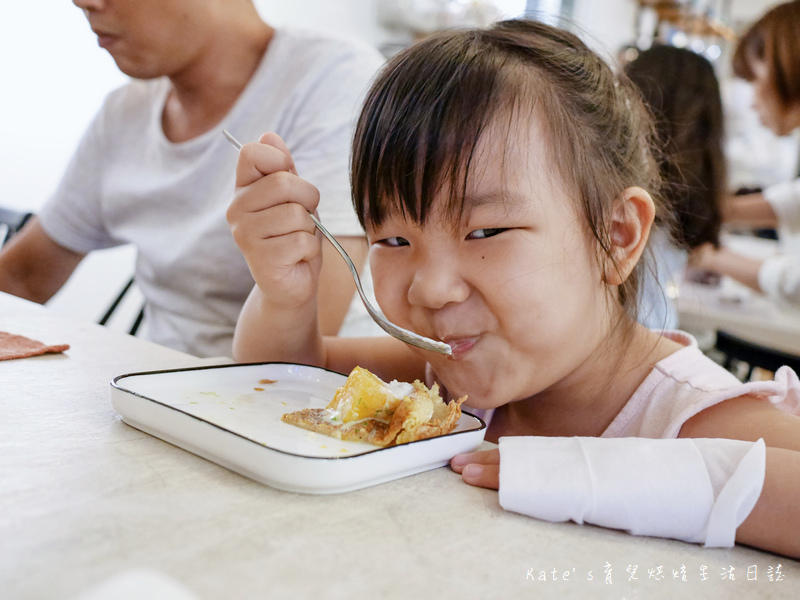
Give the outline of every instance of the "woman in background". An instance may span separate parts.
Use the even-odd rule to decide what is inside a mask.
[[[743,35],[735,51],[733,66],[736,75],[752,83],[754,92],[753,107],[763,124],[779,136],[787,135],[800,128],[800,6],[800,0],[794,0],[775,7],[768,12]],[[730,276],[776,300],[800,304],[800,259],[795,252],[776,255],[763,260],[740,255],[728,249],[704,245],[692,257],[693,263],[698,267]],[[724,217],[727,223],[752,227],[773,227],[778,230],[779,244],[785,249],[800,243],[800,178],[767,188],[761,193],[732,198],[727,204]]]
[[[690,50],[668,46],[655,46],[642,52],[625,67],[626,74],[640,90],[656,121],[659,146],[660,171],[664,181],[663,195],[672,207],[671,214],[657,216],[669,226],[656,231],[653,247],[654,269],[644,280],[640,308],[640,322],[655,329],[673,329],[677,327],[677,314],[670,298],[670,288],[682,278],[689,252],[705,244],[718,248],[726,181],[726,167],[723,149],[724,121],[719,84],[712,65],[707,59]]]

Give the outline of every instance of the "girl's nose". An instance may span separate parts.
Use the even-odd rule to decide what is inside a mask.
[[[459,303],[465,301],[471,292],[468,284],[459,273],[457,261],[434,257],[432,259],[415,269],[412,281],[408,291],[408,299],[411,304],[434,309],[439,309],[450,303]]]

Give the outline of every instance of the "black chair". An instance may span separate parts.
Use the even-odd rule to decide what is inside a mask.
[[[32,213],[0,207],[0,248],[6,243],[26,224],[31,217]]]
[[[134,279],[132,276],[122,288],[105,313],[97,323],[101,325],[107,325],[109,321],[134,284]],[[142,306],[128,331],[130,335],[135,336],[139,329],[144,318],[144,304]]]
[[[773,372],[785,365],[800,373],[800,356],[784,352],[748,341],[724,331],[716,331],[715,349],[724,355],[723,366],[728,370],[735,373],[737,363],[745,363],[747,367],[747,373],[743,380],[749,381],[756,367]]]

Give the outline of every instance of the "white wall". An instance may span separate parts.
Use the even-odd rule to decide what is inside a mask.
[[[360,38],[378,47],[392,36],[387,31],[377,25],[377,8],[375,0],[254,0],[263,19],[274,26],[300,26],[326,30],[342,35]]]
[[[636,10],[635,3],[631,0],[605,0],[601,2],[594,0],[576,0],[574,6],[574,15],[573,19],[579,29],[576,33],[586,32],[581,36],[587,44],[595,50],[608,58],[613,57],[622,46],[629,44],[634,40],[634,27]]]
[[[3,89],[0,98],[0,141],[0,205],[37,212],[55,188],[80,137],[108,91],[126,81],[106,52],[100,49],[81,11],[65,0],[39,0],[35,2],[6,3],[0,23],[0,54],[2,62]],[[130,275],[135,254],[129,247],[97,253],[82,263],[70,282],[50,303],[57,312],[78,318],[96,320],[115,292]]]
[[[82,132],[97,109],[107,91],[120,84],[126,79],[117,69],[108,54],[97,47],[96,39],[81,12],[66,0],[45,0],[34,2],[6,3],[0,23],[0,54],[2,62],[3,90],[0,101],[3,116],[0,122],[0,181],[2,185],[0,203],[36,211],[55,186]]]

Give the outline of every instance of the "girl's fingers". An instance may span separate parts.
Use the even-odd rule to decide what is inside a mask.
[[[451,468],[456,472],[461,473],[463,468],[468,464],[499,465],[500,460],[499,449],[495,449],[461,454],[454,456],[451,460]]]
[[[493,489],[499,489],[499,471],[500,457],[498,448],[493,450],[468,453],[457,455],[451,460],[451,467],[454,471],[461,473],[465,482],[472,485]]]
[[[262,255],[266,248],[265,244],[271,244],[275,252],[284,246],[274,245],[276,241],[291,236],[302,239],[308,238],[307,244],[312,245],[316,239],[314,226],[303,209],[298,205],[283,205],[270,210],[256,214],[251,218],[236,222],[231,228],[232,235],[241,249],[248,253],[255,253],[254,259],[262,263],[268,263],[272,257],[267,255]],[[290,206],[299,210],[282,211],[283,206]],[[301,212],[299,219],[297,214],[291,214]],[[284,220],[280,221],[282,212]],[[320,245],[317,240],[316,247]],[[289,259],[282,257],[284,261]]]
[[[320,197],[319,190],[311,183],[287,172],[281,171],[261,178],[247,186],[236,188],[233,201],[228,209],[235,214],[242,214],[255,213],[287,203],[294,203],[302,206],[306,212],[313,212],[317,207]]]
[[[253,242],[249,241],[242,249],[255,282],[264,294],[268,295],[271,303],[278,305],[293,306],[304,303],[316,296],[318,272],[321,260],[320,242],[314,236],[304,232],[293,232],[274,238]]]
[[[276,305],[296,306],[316,297],[321,259],[321,239],[309,214],[315,210],[319,201],[319,192],[316,187],[299,177],[288,148],[281,138],[273,133],[263,134],[258,143],[248,143],[241,147],[236,167],[236,190],[226,215],[232,233],[263,296]]]
[[[236,167],[236,187],[242,187],[247,186],[265,176],[281,171],[289,172],[297,175],[290,155],[275,146],[261,143],[248,143],[243,145],[240,151]]]
[[[258,239],[267,239],[295,232],[303,232],[315,235],[315,226],[304,207],[297,203],[285,203],[270,208],[268,211],[257,211],[241,221],[241,226],[246,229],[246,234],[254,236]]]
[[[280,280],[285,276],[286,272],[291,271],[300,263],[308,262],[317,259],[320,255],[319,245],[313,236],[300,232],[296,232],[269,240],[269,250],[274,256],[264,261],[264,267],[268,268],[266,277]]]
[[[462,477],[465,482],[471,485],[495,490],[499,489],[499,465],[467,464],[462,471]]]
[[[290,150],[283,140],[277,133],[271,132],[267,132],[259,138],[260,143],[269,145],[283,152],[289,160],[290,165],[289,172],[295,175],[298,175],[293,160]]]

